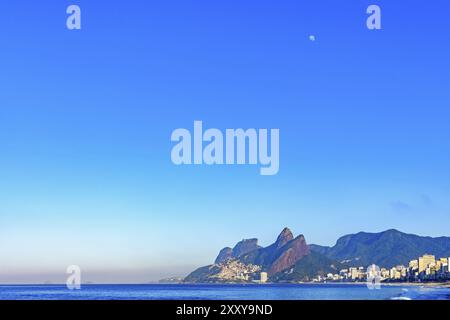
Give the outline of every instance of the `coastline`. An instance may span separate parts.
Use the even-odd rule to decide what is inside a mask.
[[[257,286],[261,287],[268,286],[308,286],[312,285],[323,286],[329,285],[344,286],[367,286],[366,282],[290,282],[278,283],[268,282],[266,283],[172,283],[172,285],[197,285],[202,286],[207,285],[228,286],[226,285],[235,286]],[[384,287],[421,287],[441,289],[450,289],[450,282],[443,283],[435,282],[426,282],[422,283],[416,282],[390,282],[383,283],[382,281],[381,286]]]
[[[448,282],[444,283],[434,282],[426,282],[422,283],[414,282],[402,282],[404,283],[398,282],[400,283],[382,283],[383,286],[416,286],[420,287],[437,288],[450,288],[450,283]]]

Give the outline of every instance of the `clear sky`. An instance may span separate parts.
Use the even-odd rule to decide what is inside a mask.
[[[0,2],[0,282],[64,281],[66,267],[74,263],[82,268],[85,282],[147,282],[174,275],[184,275],[199,266],[211,263],[220,249],[247,237],[258,237],[263,246],[272,242],[284,226],[290,227],[295,234],[304,233],[307,242],[332,246],[341,235],[363,231],[381,231],[392,228],[421,235],[450,236],[450,30],[448,22],[450,4],[447,0],[417,1],[232,0],[154,1],[17,0]],[[260,176],[258,168],[250,166],[174,166],[170,160],[171,132],[177,128],[192,128],[193,120],[202,120],[207,128],[280,128],[280,173],[275,176]],[[366,28],[366,9],[371,3],[382,6],[382,30],[372,32]],[[82,7],[82,31],[66,30],[66,7],[72,3]]]

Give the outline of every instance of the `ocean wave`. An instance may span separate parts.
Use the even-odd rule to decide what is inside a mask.
[[[408,297],[402,296],[398,297],[392,297],[391,300],[411,300],[413,299]]]

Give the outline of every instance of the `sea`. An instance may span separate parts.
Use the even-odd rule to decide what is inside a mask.
[[[450,288],[444,288],[425,286],[383,286],[377,290],[369,290],[366,285],[352,284],[292,284],[242,285],[195,285],[173,284],[123,285],[98,285],[93,284],[82,286],[80,290],[70,290],[64,285],[0,285],[0,300],[450,300]]]

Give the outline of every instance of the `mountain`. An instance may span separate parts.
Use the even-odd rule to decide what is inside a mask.
[[[313,278],[317,273],[317,271],[331,272],[333,263],[336,267],[339,263],[335,262],[331,259],[316,253],[311,254],[310,250],[303,235],[294,238],[292,233],[288,228],[284,228],[273,244],[265,248],[258,246],[258,239],[251,239],[243,240],[237,244],[234,248],[226,247],[220,251],[213,265],[200,268],[196,270],[186,277],[185,282],[231,282],[250,281],[258,277],[260,272],[267,272],[270,278],[282,281],[299,281],[305,278]],[[296,270],[293,276],[285,276],[283,273],[291,269]],[[307,259],[302,263],[298,263],[304,259]],[[302,278],[296,278],[297,275]]]
[[[254,280],[261,271],[261,267],[249,264],[245,264],[234,258],[221,263],[202,267],[193,272],[184,279],[184,282],[189,283],[244,283],[250,280]]]
[[[273,276],[272,279],[273,282],[288,282],[307,281],[311,281],[316,275],[325,276],[330,273],[334,274],[339,273],[340,270],[346,267],[346,266],[319,253],[312,251],[310,254],[299,260],[290,268]]]
[[[262,266],[263,270],[268,272],[269,276],[282,271],[292,266],[303,257],[309,254],[309,248],[303,235],[300,235],[295,239],[291,231],[286,227],[280,234],[275,242],[271,245],[265,248],[260,248],[250,252],[240,257],[241,261],[248,264],[253,264]]]
[[[438,257],[450,257],[450,237],[440,237],[436,238],[428,237],[424,237],[412,234],[408,234],[392,229],[378,233],[369,233],[363,232],[347,235],[340,238],[333,247],[310,245],[310,250],[334,260],[349,262],[350,265],[359,266],[366,266],[373,264],[389,268],[400,264],[407,265],[409,261],[417,258],[425,254],[432,254]]]
[[[231,258],[239,258],[244,255],[260,248],[258,245],[258,239],[244,239],[236,244],[236,245],[233,249],[228,247],[225,248],[220,251],[215,261],[215,264],[218,264],[222,263]]]
[[[309,281],[318,275],[336,274],[342,269],[350,266],[357,267],[361,266],[365,267],[371,264],[376,264],[381,267],[390,268],[397,265],[408,265],[409,261],[425,254],[432,254],[438,257],[450,257],[450,237],[441,237],[435,238],[403,233],[393,229],[378,233],[372,233],[362,232],[341,237],[333,247],[314,245],[308,245],[303,234],[295,237],[289,229],[285,227],[274,243],[266,247],[259,247],[257,239],[242,240],[233,248],[228,247],[221,250],[214,264],[197,269],[185,278],[185,282],[199,283],[218,282],[246,282],[258,279],[260,272],[268,272],[270,282],[288,282]]]

